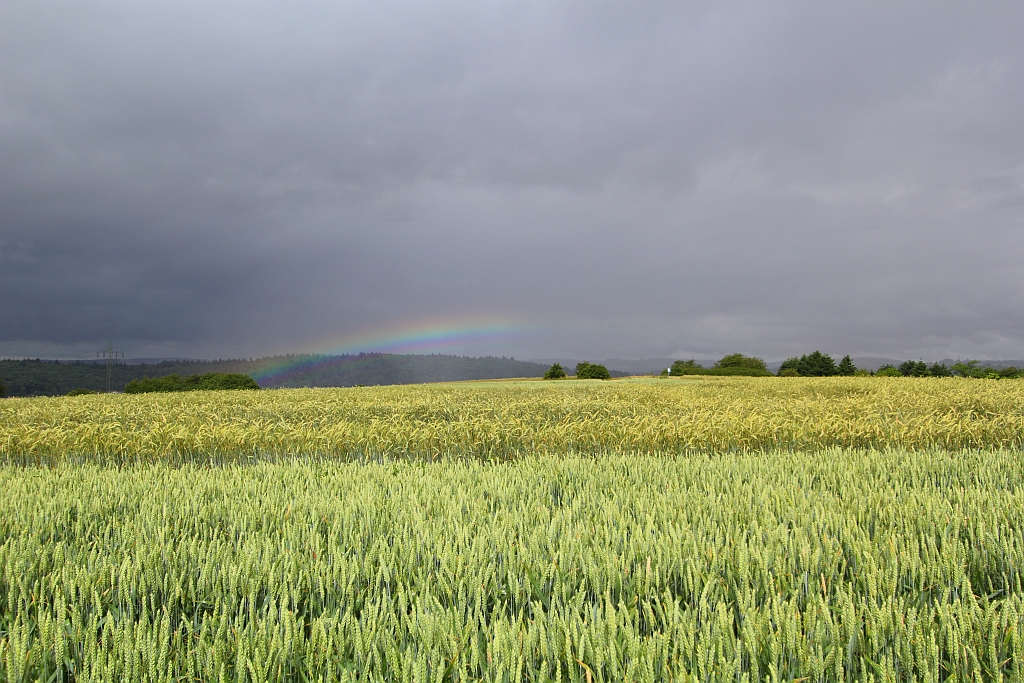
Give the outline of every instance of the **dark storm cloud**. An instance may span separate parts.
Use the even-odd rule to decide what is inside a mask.
[[[938,6],[932,3],[850,5],[707,3],[243,3],[11,2],[0,7],[0,355],[80,355],[116,338],[135,355],[241,355],[316,349],[314,341],[435,318],[501,317],[520,321],[533,335],[456,350],[546,356],[710,356],[736,350],[777,358],[817,348],[856,355],[1021,357],[1024,353],[1024,126],[1023,11],[1018,3]]]

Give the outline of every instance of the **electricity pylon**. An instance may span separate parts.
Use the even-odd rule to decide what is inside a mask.
[[[124,358],[124,352],[114,350],[111,341],[106,349],[97,353],[97,357],[103,357],[106,361],[107,370],[106,375],[106,392],[111,393],[112,377],[112,370],[114,359],[119,357]]]

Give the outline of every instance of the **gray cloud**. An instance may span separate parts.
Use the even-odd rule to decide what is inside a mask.
[[[244,355],[326,349],[324,343],[431,319],[508,318],[531,332],[509,340],[461,344],[444,350],[524,356],[709,356],[738,350],[778,358],[815,349],[863,355],[1021,357],[1024,353],[1024,126],[1023,10],[1019,4],[863,3],[840,7],[801,4],[466,2],[441,3],[5,3],[0,17],[0,355],[84,355],[113,337],[133,355]]]

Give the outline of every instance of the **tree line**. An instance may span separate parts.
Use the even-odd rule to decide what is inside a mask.
[[[778,376],[870,376],[893,377],[948,377],[957,376],[975,378],[1008,379],[1024,377],[1024,370],[1012,366],[1005,368],[998,368],[979,367],[979,361],[971,360],[956,363],[949,367],[944,364],[936,362],[930,365],[921,360],[907,360],[897,366],[887,364],[874,371],[859,369],[854,365],[849,355],[845,355],[837,365],[831,355],[815,351],[810,354],[790,358],[781,363]]]
[[[763,358],[747,356],[741,353],[733,353],[725,356],[707,369],[693,359],[685,361],[677,360],[672,363],[671,367],[661,372],[662,376],[706,375],[719,376],[772,376]]]
[[[543,366],[510,358],[361,354],[357,356],[316,357],[322,361],[275,382],[271,386],[351,386],[375,384],[396,384],[543,375],[546,380],[567,377],[567,372],[558,362],[543,372]],[[786,359],[776,373],[780,376],[842,376],[963,377],[989,379],[1024,378],[1024,368],[995,368],[982,366],[976,359],[958,362],[949,367],[943,364],[909,360],[896,366],[884,365],[874,372],[856,367],[846,354],[837,364],[831,355],[817,351]],[[64,395],[104,391],[107,367],[100,363],[26,360],[0,360],[0,396]],[[231,373],[251,373],[280,362],[280,358],[271,359],[214,361],[171,361],[139,365],[117,364],[113,367],[114,390],[125,389],[134,380],[180,373],[187,376],[198,374],[197,370],[215,370]],[[736,353],[725,356],[708,368],[692,359],[674,361],[670,367],[662,371],[662,376],[719,375],[771,376],[764,359]],[[595,363],[583,362],[576,365],[574,373],[577,378],[605,379],[626,374]]]
[[[144,377],[161,377],[173,374],[187,376],[212,372],[235,373],[264,378],[259,381],[266,387],[331,387],[402,384],[519,377],[541,377],[547,365],[500,357],[477,358],[443,355],[383,354],[375,353],[337,356],[321,355],[281,356],[256,359],[232,359],[208,361],[165,361],[153,364],[115,363],[112,369],[111,389],[123,392],[129,382]],[[83,389],[99,393],[106,390],[106,363],[95,362],[25,359],[21,360],[0,360],[0,374],[9,396],[59,396]],[[267,377],[266,371],[288,366],[289,371]]]
[[[693,359],[686,361],[676,360],[671,367],[662,371],[661,376],[707,375],[734,376],[772,376],[763,359],[746,356],[740,353],[728,355],[718,361],[710,368],[705,368]],[[603,365],[584,361],[576,365],[574,374],[577,379],[611,379],[611,372]],[[544,373],[544,379],[559,379],[567,377],[567,372],[560,363],[555,363]]]
[[[1024,370],[1012,366],[998,369],[979,366],[979,361],[973,360],[955,363],[950,367],[938,362],[929,365],[922,361],[908,360],[897,366],[885,364],[876,371],[857,368],[847,353],[837,364],[831,355],[816,350],[812,353],[789,358],[782,362],[776,375],[782,377],[869,376],[892,377],[948,377],[957,376],[975,378],[1004,379],[1024,377]],[[685,376],[700,375],[723,376],[773,376],[763,359],[738,353],[725,356],[710,367],[705,367],[693,359],[673,361],[671,367],[661,371],[661,376]],[[578,379],[590,378],[609,379],[608,371],[604,366],[584,362],[577,365],[575,374]],[[561,364],[554,363],[544,375],[544,379],[558,379],[568,376]]]
[[[584,361],[577,364],[573,373],[577,379],[611,379],[611,374],[607,367],[601,364],[591,363]],[[556,362],[543,375],[543,379],[559,379],[567,377],[567,373],[561,364]]]
[[[144,377],[140,379],[133,380],[127,384],[124,390],[125,394],[160,392],[177,392],[201,390],[260,390],[259,386],[254,379],[244,374],[211,372],[198,375],[191,375],[183,377],[175,374],[154,378]]]
[[[0,377],[8,395],[16,397],[41,396],[62,396],[71,393],[103,393],[106,389],[107,367],[105,362],[43,360],[38,359],[0,360]],[[129,382],[146,377],[159,377],[171,374],[190,375],[206,372],[240,372],[248,374],[247,361],[163,361],[156,363],[114,363],[111,369],[111,389],[122,392]]]

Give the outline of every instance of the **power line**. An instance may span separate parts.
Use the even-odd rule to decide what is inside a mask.
[[[113,350],[112,341],[109,344],[107,349],[97,352],[97,357],[103,357],[106,361],[107,370],[106,375],[106,392],[110,394],[112,383],[112,370],[114,359],[119,357],[124,358],[124,352]]]

